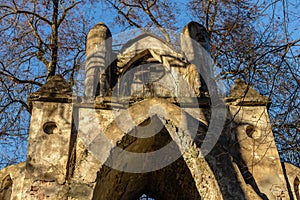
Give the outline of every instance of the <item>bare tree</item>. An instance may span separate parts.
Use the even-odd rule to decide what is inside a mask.
[[[171,43],[170,33],[165,28],[171,29],[175,29],[176,15],[178,10],[177,7],[177,3],[174,1],[166,0],[162,1],[152,0],[127,0],[122,1],[118,0],[105,0],[106,3],[113,9],[117,10],[118,14],[116,17],[117,22],[124,26],[132,26],[138,28],[142,28],[146,29],[150,27],[154,27],[158,29],[168,43]]]
[[[48,78],[58,73],[62,74],[71,81],[75,71],[84,56],[85,38],[87,26],[83,12],[78,8],[79,4],[83,5],[85,1],[39,0],[9,0],[0,2],[0,42],[2,45],[0,52],[0,121],[1,126],[0,135],[0,144],[1,148],[0,159],[0,166],[8,165],[23,159],[27,150],[26,143],[30,116],[28,104],[26,99],[29,93],[36,91]]]
[[[194,11],[194,15],[201,21],[205,23],[212,39],[212,54],[215,61],[221,69],[220,77],[228,82],[228,86],[232,84],[232,79],[236,77],[242,78],[272,100],[270,111],[272,125],[281,156],[285,160],[300,165],[300,143],[299,130],[300,126],[299,121],[300,116],[299,97],[300,92],[299,87],[299,57],[296,56],[296,51],[299,50],[300,38],[294,38],[290,33],[294,30],[288,29],[290,13],[288,8],[296,10],[296,5],[287,5],[287,1],[259,1],[255,2],[251,1],[202,1],[194,0],[190,2],[190,8]],[[300,16],[294,15],[293,18],[296,19]]]

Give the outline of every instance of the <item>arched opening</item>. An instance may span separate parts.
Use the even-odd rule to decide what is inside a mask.
[[[116,64],[116,70],[118,73],[118,79],[113,87],[114,92],[118,91],[118,95],[124,96],[141,97],[184,97],[199,96],[201,84],[200,81],[200,76],[196,68],[188,63],[184,55],[175,51],[166,44],[160,39],[152,35],[144,34],[126,43],[122,51],[120,58]]]
[[[162,62],[158,60],[153,56],[149,50],[145,50],[131,59],[130,63],[125,66],[122,70],[122,74],[119,78],[118,83],[118,94],[122,96],[140,97],[144,98],[151,97],[176,97],[181,96],[187,92],[190,97],[191,88],[186,80],[183,80],[184,75],[183,75],[173,67],[168,67]],[[142,54],[143,56],[139,55]]]
[[[196,186],[196,184],[183,158],[179,158],[176,162],[162,169],[152,172],[140,174],[130,173],[118,171],[105,166],[100,170],[98,174],[96,187],[94,188],[93,200],[100,200],[105,199],[116,200],[143,199],[160,200],[179,199],[200,200],[201,198]]]
[[[132,68],[126,73],[122,77],[119,82],[120,94],[122,96],[141,97],[145,98],[146,97],[168,97],[177,96],[176,92],[177,88],[174,87],[174,79],[170,71],[168,71],[164,65],[159,63],[142,63]]]
[[[155,200],[155,199],[146,194],[144,194],[137,200]]]
[[[120,151],[116,151],[112,150],[108,159],[106,165],[102,166],[98,173],[96,186],[95,187],[93,197],[94,200],[107,199],[113,200],[144,199],[154,200],[185,199],[197,200],[201,199],[196,183],[187,164],[182,156],[173,162],[160,169],[144,173],[132,173],[118,170],[108,167],[110,162],[114,162],[126,156],[126,154],[120,154]],[[117,147],[125,150],[129,152],[147,153],[156,151],[169,144],[172,139],[170,131],[166,124],[157,122],[157,116],[153,116],[152,118],[148,118],[144,122],[140,124],[142,128],[150,124],[159,127],[163,126],[158,133],[148,138],[136,138],[134,131],[138,130],[135,129],[124,135],[121,141],[117,141]],[[120,163],[125,166],[137,161],[131,158],[126,158],[126,163]],[[172,148],[172,153],[181,153],[178,146]],[[150,163],[160,162],[160,160],[154,159],[149,162]],[[136,166],[143,166],[144,163],[135,163]],[[176,127],[174,127],[175,133],[171,133],[176,135]],[[166,159],[163,155],[160,159]]]
[[[297,200],[300,200],[300,181],[298,177],[296,177],[294,181],[294,190],[296,197]]]

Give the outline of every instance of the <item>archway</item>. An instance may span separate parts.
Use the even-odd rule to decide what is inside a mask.
[[[107,167],[108,166],[103,166],[98,173],[97,182],[94,192],[93,199],[96,200],[106,199],[117,200],[152,199],[158,200],[179,199],[187,199],[196,200],[201,199],[200,195],[196,186],[196,183],[190,170],[183,158],[181,157],[173,163],[161,169],[152,172],[144,173],[134,173],[124,172]],[[131,136],[125,136],[119,146],[129,151],[151,151],[156,149],[165,144],[169,143],[171,139],[170,134],[165,127],[161,132],[150,138],[144,139],[136,139]],[[133,162],[131,159],[127,162]]]
[[[214,176],[207,163],[191,153],[182,152],[180,141],[187,144],[187,152],[195,147],[192,136],[188,134],[188,131],[195,131],[197,137],[204,133],[205,126],[205,119],[196,119],[190,116],[179,107],[163,99],[151,98],[131,105],[127,110],[134,122],[139,124],[131,127],[129,125],[125,128],[130,132],[125,132],[121,130],[117,121],[124,121],[129,116],[120,115],[110,124],[104,132],[107,138],[111,138],[116,147],[110,150],[110,154],[98,173],[93,199],[138,199],[144,194],[156,199],[201,199],[199,188],[203,178],[202,173],[209,179],[209,184],[202,187],[216,188],[212,192],[219,191],[218,185],[215,181]],[[170,154],[165,154],[150,158],[144,162],[139,162],[133,157],[126,157],[127,152],[145,153],[154,152],[159,150],[172,142],[174,145],[170,149]],[[160,164],[161,160],[166,160],[173,155],[179,155],[178,157],[160,168],[147,171],[139,170],[135,173],[126,171],[128,166],[142,168],[146,165],[156,163]],[[146,133],[147,129],[142,129],[150,125],[149,129],[159,130],[157,134],[142,138],[134,136],[139,135],[139,131]],[[164,110],[167,111],[163,117],[159,112],[152,115],[149,111],[153,105],[160,105],[158,111]],[[117,166],[118,169],[111,167],[107,166]],[[123,152],[117,149],[126,150]],[[200,150],[195,150],[194,154]],[[190,163],[197,163],[197,167],[196,165]],[[186,135],[183,134],[185,129]],[[94,144],[98,144],[96,140]],[[184,127],[182,124],[186,123]]]

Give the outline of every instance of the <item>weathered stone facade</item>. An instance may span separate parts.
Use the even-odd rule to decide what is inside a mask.
[[[113,55],[111,47],[111,34],[108,28],[102,23],[97,24],[88,35],[86,73],[84,97],[75,96],[72,92],[70,85],[59,75],[53,77],[38,91],[30,95],[29,99],[32,112],[27,160],[23,163],[0,170],[0,199],[24,200],[22,199],[117,200],[122,199],[127,200],[136,199],[145,194],[157,199],[283,199],[291,199],[300,200],[299,186],[300,169],[287,163],[281,163],[274,140],[267,110],[270,100],[262,96],[241,80],[236,80],[229,97],[219,100],[212,100],[215,85],[209,81],[213,74],[209,68],[209,41],[204,28],[193,21],[184,28],[181,40],[182,53],[175,51],[158,38],[146,33],[125,44],[119,55]],[[225,124],[213,124],[214,117],[220,118]],[[221,132],[216,139],[213,131],[218,131],[217,126],[221,126]],[[169,147],[162,153],[154,154],[166,146]],[[197,65],[203,65],[198,72]],[[222,119],[221,112],[226,112]],[[215,111],[220,112],[214,116]],[[224,107],[220,107],[223,101]]]

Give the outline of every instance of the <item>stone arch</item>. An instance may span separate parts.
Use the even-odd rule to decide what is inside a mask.
[[[144,33],[131,40],[124,44],[118,56],[118,64],[117,62],[118,71],[122,74],[128,70],[132,65],[136,64],[139,60],[144,59],[148,59],[149,57],[153,58],[152,61],[162,63],[170,67],[170,63],[168,61],[172,60],[177,61],[176,64],[182,66],[184,66],[188,63],[184,55],[176,51],[172,48],[166,43],[162,40],[154,35],[148,33]]]
[[[202,126],[207,127],[209,123],[202,113],[202,110],[198,108],[194,108],[199,110],[199,115],[196,119],[187,113],[185,109],[180,107],[180,103],[176,105],[172,103],[167,100],[159,98],[151,98],[143,100],[132,105],[124,112],[120,111],[119,115],[109,124],[104,132],[105,135],[113,141],[117,142],[130,131],[134,129],[137,124],[142,124],[146,120],[154,115],[160,115],[158,116],[173,123],[174,126],[181,129],[186,132],[194,131],[199,127],[194,127],[187,123],[193,123],[193,125],[200,123]],[[175,135],[171,135],[172,139],[175,141],[177,136]],[[131,123],[128,122],[128,118],[131,118]]]
[[[122,72],[119,77],[118,84],[118,94],[122,96],[141,97],[167,97],[178,96],[178,85],[175,79],[176,74],[169,68],[164,64],[158,60],[154,58],[150,51],[148,49],[133,57],[129,62],[130,64],[125,66],[122,70]],[[187,84],[182,81],[181,86],[182,87]],[[184,88],[188,88],[186,85]],[[191,91],[186,89],[185,91]]]
[[[174,150],[181,154],[176,160],[161,168],[150,171],[133,173],[124,171],[120,169],[114,169],[106,166],[111,166],[111,163],[126,156],[114,149],[111,150],[106,161],[99,171],[94,192],[93,199],[137,199],[143,194],[147,194],[155,199],[200,199],[205,196],[212,199],[222,196],[220,193],[219,187],[214,175],[205,159],[200,156],[200,150],[194,145],[193,138],[188,134],[184,134],[180,135],[180,128],[187,133],[195,130],[197,133],[198,125],[206,127],[205,120],[194,119],[182,110],[179,106],[172,104],[166,100],[156,98],[152,98],[134,104],[128,108],[128,112],[131,116],[135,124],[128,123],[127,116],[120,114],[107,128],[104,133],[112,142],[116,146],[123,148],[129,151],[138,151],[134,145],[140,142],[140,146],[145,147],[146,152],[151,152],[157,143],[166,145],[171,140],[175,141],[175,145]],[[149,140],[139,141],[135,140],[131,133],[135,131],[137,126],[149,124],[149,120],[155,120],[155,118],[162,118],[169,123],[164,125],[163,129]],[[159,105],[161,109],[156,113],[152,115],[148,111],[151,106]],[[127,162],[133,162],[136,160],[126,158],[127,163],[120,163],[122,168],[131,164]],[[180,146],[184,144],[188,145],[186,151],[183,152]],[[122,119],[127,122],[125,127],[120,128]],[[167,111],[163,117],[159,111],[163,109]],[[101,146],[95,142],[95,148]],[[189,124],[182,125],[182,123],[195,123]],[[138,166],[135,162],[133,166]],[[161,145],[156,148],[160,149]],[[92,150],[94,147],[90,146]]]
[[[158,37],[152,34],[148,33],[144,33],[130,40],[122,46],[121,52],[119,56],[123,58],[122,64],[126,64],[131,62],[127,62],[130,60],[141,52],[147,49],[152,49],[150,50],[158,51],[159,49],[160,55],[167,55],[173,57],[175,57],[183,61],[186,59],[181,54],[177,52],[168,44]],[[126,55],[125,57],[123,56]]]
[[[199,90],[201,86],[200,75],[194,65],[189,64],[184,54],[178,52],[173,49],[167,44],[159,38],[153,35],[147,33],[139,36],[132,40],[131,40],[124,45],[121,52],[118,56],[117,70],[119,74],[119,84],[126,74],[129,71],[138,66],[147,64],[150,65],[150,63],[153,70],[148,68],[148,72],[144,71],[146,75],[153,75],[157,78],[159,70],[170,76],[161,76],[165,79],[160,82],[164,84],[160,84],[159,81],[152,81],[158,84],[162,90],[162,86],[167,83],[169,84],[169,88],[176,87],[175,91],[170,92],[175,94],[175,96],[199,96],[200,92]],[[156,96],[170,96],[170,93],[165,91],[167,94],[160,94]],[[152,87],[156,88],[155,83]],[[160,65],[162,67],[156,67]],[[124,88],[124,84],[123,87],[118,88]]]

